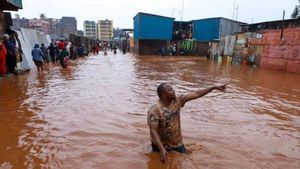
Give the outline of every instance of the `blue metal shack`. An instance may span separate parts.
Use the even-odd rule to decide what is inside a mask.
[[[171,40],[172,38],[173,24],[174,18],[167,17],[156,15],[144,13],[139,12],[134,18],[134,39],[137,40],[145,40],[149,39],[154,40]]]
[[[220,39],[222,35],[223,36],[227,35],[231,35],[242,30],[241,25],[245,24],[244,23],[224,18],[221,17],[217,18],[211,18],[196,20],[194,20],[194,26],[193,30],[194,34],[193,36],[195,40],[202,41],[210,41],[216,39]]]

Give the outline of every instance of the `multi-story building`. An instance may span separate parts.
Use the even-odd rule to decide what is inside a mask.
[[[98,39],[104,41],[111,41],[113,37],[113,21],[111,20],[107,20],[108,19],[104,20],[99,20],[98,23]]]
[[[20,25],[20,27],[25,28],[29,28],[30,27],[29,20],[29,19],[23,17],[23,19],[22,17],[19,21]]]
[[[93,21],[84,21],[84,36],[89,38],[96,39],[97,39],[97,24]]]
[[[64,37],[67,38],[68,38],[70,33],[75,34],[77,34],[77,21],[75,17],[62,17],[62,19],[60,19],[60,23],[58,25],[59,30],[60,28],[60,33],[59,35]]]
[[[13,22],[12,28],[15,29],[26,28],[30,28],[29,19],[25,18],[24,17],[20,19],[20,17],[18,14],[14,16],[16,17],[12,19],[12,24]]]
[[[14,19],[12,19],[13,24],[12,28],[15,29],[26,28],[33,29],[44,32],[47,34],[49,34],[53,37],[63,37],[68,38],[70,33],[76,34],[77,35],[78,34],[77,27],[77,22],[75,17],[62,17],[62,19],[48,18],[44,15],[46,14],[41,14],[39,19],[33,18],[35,19],[30,19],[22,18],[21,20],[19,15],[16,15]]]
[[[78,30],[77,33],[78,36],[84,36],[84,31],[80,30]]]
[[[47,18],[48,23],[49,21],[50,27],[50,34],[57,34],[57,26],[56,25],[58,24],[59,20],[57,19],[51,18]]]
[[[30,18],[29,23],[30,28],[40,31],[45,32],[43,33],[49,34],[50,32],[50,26],[49,22],[45,20],[39,19],[33,18],[35,19],[31,19]]]
[[[40,20],[44,20],[49,22],[50,26],[49,34],[55,35],[56,33],[57,35],[56,26],[59,20],[57,19],[51,18],[47,18],[45,14],[41,14],[40,16]]]

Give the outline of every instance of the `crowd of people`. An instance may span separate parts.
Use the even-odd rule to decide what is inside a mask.
[[[177,46],[176,43],[171,43],[170,47],[169,48],[164,45],[159,49],[158,54],[162,56],[169,56],[167,55],[171,56],[176,55],[177,50]],[[182,55],[181,53],[179,54]],[[181,50],[179,51],[181,52]]]
[[[4,34],[4,38],[3,42],[0,42],[0,76],[6,76],[8,72],[9,73],[16,73],[18,69],[19,70],[24,69],[21,67],[21,63],[23,59],[23,53],[21,45],[17,32],[13,31],[11,31],[10,34]]]
[[[116,54],[117,52],[117,48],[116,44],[115,44],[111,42],[112,43],[104,42],[99,42],[101,43],[97,43],[92,49],[93,53],[95,54],[99,54],[100,51],[103,51],[106,56],[108,50],[110,50]]]
[[[75,46],[70,42],[66,42],[63,40],[61,40],[54,43],[49,43],[51,44],[47,47],[43,44],[42,43],[40,47],[39,44],[35,44],[35,45],[31,52],[32,58],[34,62],[37,67],[38,71],[43,71],[44,64],[46,66],[47,66],[51,63],[55,65],[58,61],[62,67],[66,68],[70,60],[74,60],[79,57],[83,57],[88,55],[88,52],[83,43],[81,46]]]
[[[74,60],[79,57],[83,57],[88,55],[88,51],[84,44],[78,46],[74,46],[71,42],[65,42],[64,40],[60,40],[47,46],[44,44],[35,44],[31,52],[32,59],[37,68],[38,71],[43,71],[44,67],[49,65],[50,63],[55,64],[59,62],[62,67],[66,68],[70,60]],[[5,77],[11,74],[18,74],[18,72],[23,71],[29,70],[29,68],[24,68],[21,64],[25,57],[22,48],[20,40],[16,31],[10,31],[9,34],[4,34],[3,41],[0,41],[0,77]]]
[[[38,71],[43,71],[44,64],[46,66],[48,66],[52,61],[52,64],[59,62],[62,67],[63,68],[67,68],[68,64],[69,64],[70,60],[76,60],[76,58],[81,57],[88,56],[88,55],[90,51],[86,48],[84,44],[83,44],[79,46],[75,46],[70,42],[66,42],[62,40],[61,40],[54,43],[50,43],[50,47],[46,47],[43,43],[40,48],[39,44],[35,44],[34,48],[32,50],[32,57]],[[104,43],[97,43],[92,49],[93,53],[98,55],[100,51],[104,51],[104,55],[107,55],[107,51],[110,50],[114,52],[115,55],[117,51],[117,48],[115,44],[106,42]]]
[[[60,41],[52,42],[49,46],[46,44],[35,44],[31,52],[32,59],[37,68],[39,72],[45,70],[43,69],[51,64],[61,64],[62,68],[66,68],[70,62],[70,60],[75,60],[80,57],[88,56],[89,52],[94,52],[92,53],[97,54],[102,50],[106,56],[109,49],[115,54],[117,53],[117,47],[114,43],[102,42],[98,43],[93,47],[91,51],[83,44],[76,46],[70,42],[62,40],[58,40]],[[21,64],[25,57],[22,48],[20,40],[19,40],[17,32],[13,31],[12,30],[9,34],[5,34],[3,42],[0,41],[0,77],[6,76],[9,74],[17,74],[21,70],[25,70]]]

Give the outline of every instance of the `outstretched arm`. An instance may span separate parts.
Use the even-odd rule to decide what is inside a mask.
[[[167,152],[162,143],[161,142],[158,132],[158,121],[152,121],[150,125],[150,130],[152,137],[153,138],[155,143],[158,147],[160,149],[160,153],[161,155],[160,160],[164,163],[166,161],[167,157]]]
[[[206,89],[202,89],[191,93],[189,94],[184,95],[183,98],[184,103],[192,100],[197,99],[201,97],[206,95],[207,94],[216,89],[217,90],[219,90],[225,92],[226,90],[226,88],[227,84],[223,84],[225,85],[214,86]]]

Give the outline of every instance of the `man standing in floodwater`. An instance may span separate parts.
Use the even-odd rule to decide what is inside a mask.
[[[153,152],[160,152],[161,157],[160,158],[161,162],[165,162],[167,155],[167,151],[176,151],[183,154],[186,153],[186,150],[182,140],[181,128],[180,117],[180,109],[184,106],[186,102],[202,97],[214,90],[219,90],[225,92],[226,88],[226,83],[225,85],[215,86],[205,89],[196,91],[189,94],[176,96],[175,92],[172,87],[172,86],[166,83],[163,83],[158,86],[157,92],[159,99],[157,103],[150,108],[148,112],[148,124],[150,128],[150,132]]]

